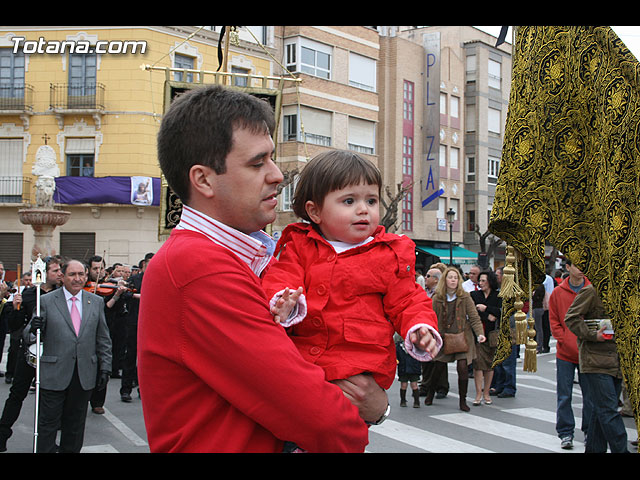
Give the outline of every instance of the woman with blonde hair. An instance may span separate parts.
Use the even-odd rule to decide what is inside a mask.
[[[447,369],[446,363],[455,361],[458,376],[459,406],[462,411],[470,411],[466,401],[469,377],[468,366],[476,356],[474,333],[480,343],[484,342],[485,338],[481,321],[474,303],[469,294],[462,287],[463,280],[459,270],[454,267],[447,267],[436,288],[436,292],[432,298],[433,308],[438,318],[438,330],[444,338],[444,345],[435,359],[436,369]],[[447,354],[447,334],[456,334],[462,332],[466,345]],[[433,402],[434,387],[427,386],[425,404],[429,405]]]

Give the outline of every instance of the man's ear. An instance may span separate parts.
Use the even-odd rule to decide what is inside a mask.
[[[215,172],[209,167],[197,164],[191,167],[189,171],[189,179],[192,191],[197,191],[202,196],[208,198],[212,198],[215,191],[214,187],[215,181]]]
[[[321,223],[320,214],[321,209],[312,201],[310,200],[305,203],[305,209],[307,214],[312,222],[319,225]]]

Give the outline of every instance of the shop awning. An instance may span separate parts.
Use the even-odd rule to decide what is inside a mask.
[[[454,263],[461,265],[466,264],[475,264],[478,260],[478,253],[466,249],[455,245],[452,250]],[[423,252],[440,258],[445,263],[449,262],[450,252],[449,248],[437,248],[421,246],[416,246],[416,249]]]

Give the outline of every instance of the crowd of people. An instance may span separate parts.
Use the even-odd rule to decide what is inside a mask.
[[[11,386],[0,417],[0,451],[5,451],[28,392],[39,388],[39,410],[37,430],[34,425],[34,435],[37,439],[37,452],[79,452],[82,447],[86,414],[90,405],[93,414],[103,414],[107,384],[110,378],[121,379],[120,394],[122,402],[132,402],[131,393],[137,385],[137,319],[142,280],[146,266],[154,254],[150,253],[134,267],[117,263],[107,268],[104,259],[97,255],[90,257],[86,262],[54,256],[44,258],[45,274],[40,285],[33,284],[29,270],[13,283],[2,282],[3,303],[0,318],[3,342],[8,332],[10,343],[7,353],[4,381]],[[41,345],[39,363],[35,359],[35,346],[38,329],[40,333]],[[38,383],[36,377],[36,367],[40,368]],[[60,443],[55,442],[60,430]]]
[[[47,258],[46,281],[40,285],[43,309],[34,316],[34,286],[14,295],[10,315],[20,317],[16,366],[10,373],[12,385],[0,425],[5,444],[33,377],[33,367],[24,360],[27,348],[42,334],[43,440],[37,451],[80,451],[88,404],[96,415],[102,412],[108,378],[121,376],[120,398],[127,403],[136,384],[141,398],[150,452],[363,452],[368,442],[368,427],[386,421],[392,407],[386,392],[398,373],[402,406],[406,406],[406,392],[411,387],[415,406],[420,406],[421,390],[427,406],[448,393],[447,363],[456,361],[461,411],[470,412],[466,399],[470,377],[476,385],[473,406],[492,404],[492,394],[505,399],[516,395],[515,367],[518,346],[510,359],[492,369],[501,317],[500,273],[471,268],[467,280],[458,268],[435,264],[416,282],[414,243],[405,236],[388,233],[379,225],[382,182],[379,170],[354,152],[335,150],[310,159],[297,182],[292,204],[302,221],[288,226],[277,242],[262,230],[275,220],[278,188],[284,177],[273,160],[275,119],[270,105],[259,98],[217,85],[190,90],[175,99],[163,117],[158,136],[158,160],[169,185],[182,202],[181,220],[158,251],[142,260],[139,274],[129,276],[125,266],[113,265],[108,275],[102,257],[92,257],[87,264]],[[600,328],[584,330],[567,320],[567,328],[577,337],[578,365],[582,376],[594,375],[582,392],[590,399],[587,426],[589,451],[601,451],[603,442],[617,452],[620,443],[618,418],[610,416],[611,400],[621,387],[618,364],[599,369],[598,358],[585,363],[583,344],[601,342],[610,358],[611,341]],[[548,351],[554,294],[548,290],[530,309],[542,322],[537,339],[542,351]],[[571,401],[564,394],[558,432],[565,448],[570,448]],[[55,445],[55,430],[61,428],[60,446]],[[576,366],[576,358],[568,354],[565,361]],[[593,296],[581,304],[591,309]],[[561,343],[572,343],[567,333]]]
[[[583,398],[581,430],[585,438],[585,451],[589,453],[627,452],[627,436],[621,416],[634,417],[623,383],[611,325],[599,296],[581,270],[567,259],[562,270],[557,270],[553,278],[546,274],[544,282],[532,293],[531,302],[525,300],[523,311],[534,318],[538,353],[548,353],[551,336],[556,340],[556,430],[562,449],[572,449],[576,426],[572,403],[573,383],[579,383]],[[439,263],[431,266],[424,276],[416,270],[416,281],[432,300],[440,333],[445,335],[445,347],[449,335],[464,332],[466,348],[450,355],[441,350],[435,361],[420,365],[410,360],[401,348],[397,350],[401,406],[406,406],[406,385],[409,380],[414,391],[425,397],[424,405],[432,405],[434,398],[445,398],[449,390],[447,363],[456,361],[460,410],[467,412],[471,410],[466,402],[468,377],[474,376],[476,396],[472,406],[492,405],[491,397],[508,398],[516,396],[516,366],[521,347],[512,340],[511,356],[492,368],[502,319],[500,291],[503,270],[501,266],[494,271],[473,266],[466,275],[458,268]],[[510,316],[510,328],[514,339],[514,316]],[[412,406],[420,408],[419,400]],[[637,447],[637,439],[632,442]]]

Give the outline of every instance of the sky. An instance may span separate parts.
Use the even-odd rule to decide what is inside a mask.
[[[640,60],[640,26],[610,26],[618,36],[625,44],[629,50],[633,53],[638,60]],[[499,34],[501,27],[499,26],[477,26],[476,28],[480,29],[497,37]],[[507,40],[511,41],[512,37],[511,28],[507,34]]]

